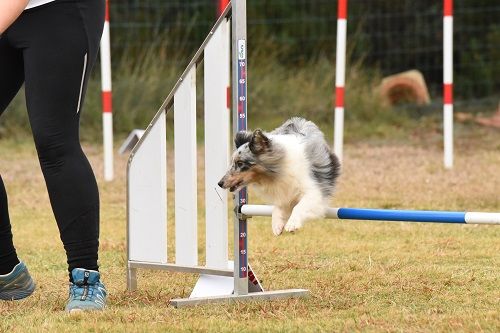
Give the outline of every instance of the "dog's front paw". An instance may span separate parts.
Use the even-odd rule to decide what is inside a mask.
[[[282,233],[285,226],[285,224],[281,222],[276,222],[278,223],[273,222],[272,225],[273,234],[276,236],[278,236]]]
[[[303,223],[301,221],[295,220],[290,219],[287,223],[284,228],[287,232],[294,232],[299,229],[303,226]]]

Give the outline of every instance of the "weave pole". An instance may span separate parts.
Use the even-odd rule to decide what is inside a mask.
[[[344,94],[345,78],[346,56],[346,42],[347,20],[347,0],[338,0],[337,38],[336,53],[335,93],[335,110],[334,133],[334,152],[341,162],[343,155],[343,144],[344,122]]]
[[[223,13],[225,9],[228,5],[230,0],[218,0],[217,7],[217,16],[219,16]]]
[[[406,222],[421,222],[440,223],[463,224],[489,224],[500,225],[500,213],[470,212],[438,211],[414,210],[369,209],[363,208],[328,208],[324,218],[333,219],[362,220],[371,221]],[[244,205],[241,209],[242,214],[249,216],[272,216],[273,206],[265,205]]]
[[[217,5],[217,17],[221,16],[226,10],[230,3],[230,0],[218,0]],[[228,85],[226,89],[226,105],[228,109],[231,109],[231,87]]]
[[[113,127],[112,104],[112,83],[111,72],[110,37],[109,10],[109,1],[106,0],[105,19],[104,27],[100,45],[101,74],[102,96],[103,120],[103,135],[104,157],[104,177],[105,181],[110,181],[114,178],[113,155]]]
[[[444,0],[443,7],[443,85],[443,112],[444,158],[444,166],[449,169],[453,167],[453,0]]]

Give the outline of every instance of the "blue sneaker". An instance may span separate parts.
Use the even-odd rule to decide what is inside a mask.
[[[23,262],[19,262],[9,274],[0,275],[0,300],[17,300],[25,298],[31,295],[35,289],[35,284],[33,280],[30,275],[26,266]]]
[[[103,310],[105,306],[107,293],[105,286],[100,281],[100,272],[92,270],[87,270],[80,268],[76,268],[71,271],[73,281],[69,287],[69,299],[66,307],[66,311],[71,313],[83,311],[96,310]]]

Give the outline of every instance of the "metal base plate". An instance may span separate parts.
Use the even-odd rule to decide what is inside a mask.
[[[170,304],[176,308],[185,307],[218,302],[221,303],[228,303],[259,300],[271,300],[287,298],[293,298],[306,297],[309,295],[309,291],[305,289],[289,289],[287,290],[283,290],[259,292],[250,293],[246,295],[230,295],[207,297],[177,299],[171,299]]]
[[[201,274],[189,298],[198,298],[220,296],[227,296],[233,294],[234,290],[234,281],[233,277],[221,276],[217,276],[205,274]],[[264,290],[253,270],[249,263],[248,265],[248,292],[251,293],[264,291]],[[234,270],[234,261],[228,261],[228,269]]]

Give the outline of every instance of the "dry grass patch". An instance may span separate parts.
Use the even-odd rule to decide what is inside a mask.
[[[110,294],[108,311],[81,317],[68,317],[63,311],[67,290],[65,259],[34,150],[30,142],[17,142],[2,140],[0,144],[1,160],[0,171],[8,189],[16,245],[21,258],[27,263],[38,284],[36,294],[22,302],[0,302],[0,331],[24,332],[29,331],[63,332],[68,331],[122,332],[205,331],[229,332],[238,330],[258,332],[269,331],[313,332],[320,331],[407,331],[424,332],[445,331],[500,331],[500,228],[491,226],[476,226],[335,221],[329,220],[312,222],[298,233],[274,238],[268,218],[254,218],[249,225],[251,263],[267,289],[303,287],[312,290],[310,299],[228,305],[215,305],[177,310],[168,305],[169,298],[188,296],[197,277],[191,275],[140,271],[139,276],[139,291],[125,292],[125,231],[125,156],[116,156],[116,180],[110,183],[102,182],[101,149],[97,146],[85,146],[99,179],[102,204],[101,245],[101,270]],[[459,145],[455,168],[450,171],[443,171],[441,151],[435,145],[424,146],[410,143],[386,145],[353,144],[346,147],[345,165],[334,204],[338,206],[462,210],[500,211],[500,134],[490,133],[489,140]],[[204,244],[202,221],[200,221],[200,244]],[[257,195],[252,192],[251,201],[259,202]],[[204,202],[200,196],[199,207],[203,208]],[[204,179],[199,177],[201,188]]]

